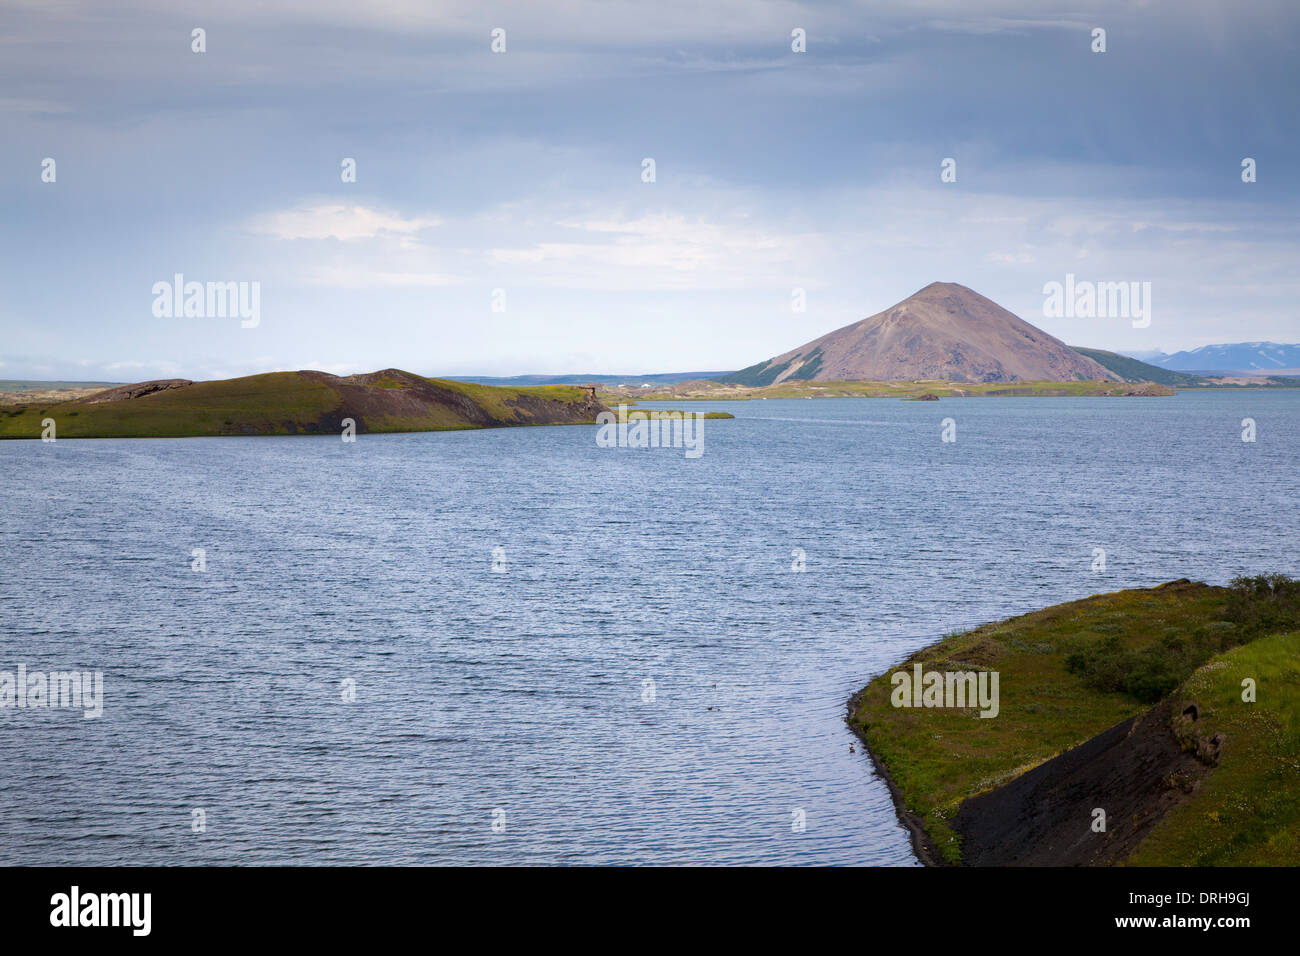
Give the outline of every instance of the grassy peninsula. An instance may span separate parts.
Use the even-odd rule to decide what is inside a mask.
[[[997,717],[983,720],[976,709],[893,707],[890,674],[880,675],[851,700],[847,718],[885,776],[923,861],[939,864],[1015,863],[1173,865],[1300,865],[1300,583],[1275,575],[1239,579],[1227,588],[1182,581],[1090,597],[955,634],[913,655],[896,670],[998,671],[1001,703]],[[1096,806],[1111,808],[1107,833],[1093,833],[1090,814]],[[1243,701],[1245,680],[1254,681],[1256,700]]]
[[[422,377],[397,369],[387,369],[343,378],[319,371],[278,372],[217,381],[166,380],[104,389],[69,400],[38,401],[0,407],[0,438],[41,438],[46,420],[54,420],[57,438],[164,437],[247,435],[340,434],[349,419],[357,432],[400,432],[482,428],[517,425],[593,423],[604,408],[590,387],[564,385],[501,387]]]

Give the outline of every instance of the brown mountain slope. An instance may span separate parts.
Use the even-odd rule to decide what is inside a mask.
[[[884,311],[823,336],[789,352],[726,377],[723,381],[762,386],[789,380],[848,381],[886,381],[937,379],[961,382],[1120,380],[1114,373],[970,289],[959,284],[935,282]]]

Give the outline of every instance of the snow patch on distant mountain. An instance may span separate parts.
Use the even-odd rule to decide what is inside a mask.
[[[1258,372],[1300,368],[1300,346],[1258,341],[1256,342],[1208,345],[1167,355],[1145,359],[1150,363],[1170,370],[1203,372],[1208,371],[1241,372]]]

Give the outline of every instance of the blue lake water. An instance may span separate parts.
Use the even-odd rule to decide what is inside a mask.
[[[106,704],[98,720],[68,710],[0,708],[0,864],[473,863],[715,863],[915,864],[884,787],[843,723],[846,697],[911,651],[951,631],[1090,594],[1186,577],[1224,584],[1237,573],[1299,572],[1300,392],[1254,391],[1145,399],[781,400],[689,405],[733,412],[737,420],[706,422],[704,452],[597,448],[592,426],[378,436],[77,441],[0,443],[0,670],[102,670]],[[956,420],[957,442],[939,440],[945,417]],[[1240,440],[1244,417],[1256,420],[1257,441]],[[1093,572],[1093,548],[1106,549],[1106,572]],[[193,548],[206,551],[206,572],[191,570]],[[505,571],[493,572],[493,548],[505,548]],[[806,552],[806,572],[792,571],[794,549]]]

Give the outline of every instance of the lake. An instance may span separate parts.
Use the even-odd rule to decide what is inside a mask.
[[[1300,391],[1240,391],[1129,399],[762,400],[661,406],[733,412],[735,421],[706,421],[700,458],[676,449],[597,448],[593,425],[357,437],[355,444],[317,437],[2,442],[0,448],[6,503],[0,518],[0,671],[102,671],[103,716],[86,720],[79,709],[0,709],[0,864],[916,864],[884,787],[843,721],[846,699],[872,677],[943,634],[1085,595],[1186,577],[1223,584],[1239,573],[1300,572]],[[1255,419],[1258,440],[1242,442],[1242,418]],[[942,419],[956,422],[956,442],[941,442]]]

